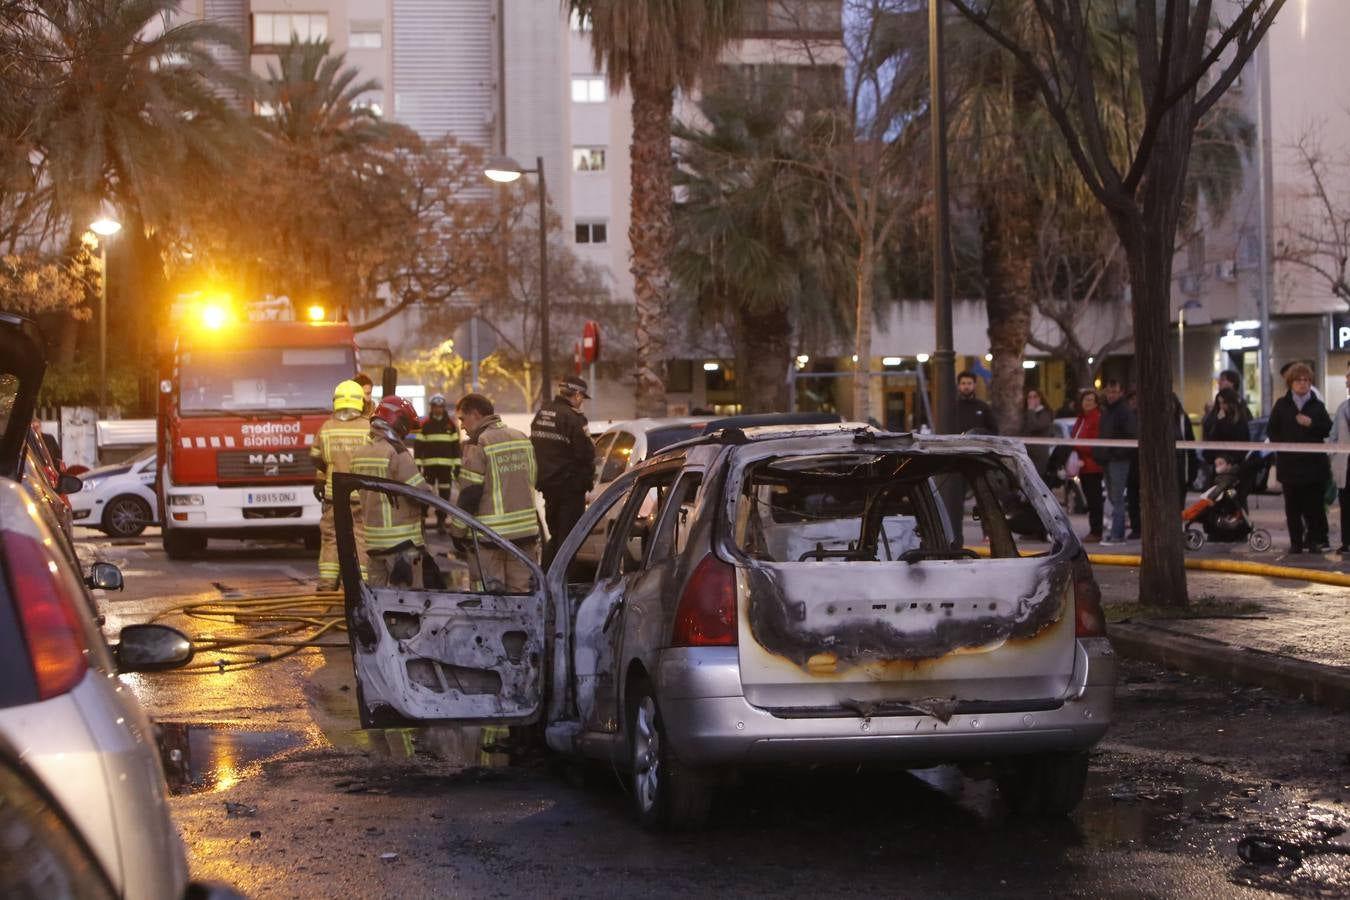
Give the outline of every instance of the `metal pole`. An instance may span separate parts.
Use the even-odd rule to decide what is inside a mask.
[[[539,214],[540,274],[540,305],[541,375],[542,381],[541,402],[547,401],[553,388],[550,353],[550,331],[549,327],[550,303],[548,288],[547,242],[547,195],[544,165],[542,157],[537,157],[536,167],[539,187]]]
[[[469,320],[470,336],[470,354],[472,361],[472,376],[471,385],[474,392],[479,392],[480,358],[478,340],[478,319],[476,315]]]
[[[1260,408],[1263,415],[1269,416],[1272,403],[1272,375],[1270,317],[1272,282],[1270,259],[1270,180],[1273,176],[1271,166],[1269,115],[1267,106],[1270,101],[1270,72],[1267,42],[1264,38],[1257,48],[1258,74],[1260,87],[1257,100],[1257,116],[1259,239],[1259,265],[1258,316],[1260,323],[1260,343],[1257,350],[1259,371]]]
[[[933,283],[935,310],[934,393],[937,407],[935,429],[939,433],[951,433],[955,428],[955,360],[952,318],[952,302],[948,273],[951,253],[948,220],[949,196],[948,192],[942,0],[929,0],[930,107],[932,118],[932,166],[935,201],[932,238],[934,258]]]
[[[1179,309],[1178,320],[1178,393],[1181,398],[1184,406],[1186,381],[1185,374],[1184,345],[1185,313],[1185,304]]]
[[[99,406],[98,415],[101,420],[106,414],[106,392],[107,376],[106,359],[107,337],[107,293],[108,269],[106,247],[109,237],[100,235],[98,239],[100,251],[101,267],[99,309]]]

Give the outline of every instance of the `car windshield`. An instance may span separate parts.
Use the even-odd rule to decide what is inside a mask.
[[[351,377],[356,370],[353,349],[340,347],[286,348],[198,349],[183,352],[179,355],[180,385],[180,409],[185,415],[227,411],[326,411],[330,408],[333,389],[338,382]]]
[[[648,455],[652,455],[673,444],[699,436],[704,431],[704,423],[694,423],[686,425],[668,426],[649,431],[647,435]]]

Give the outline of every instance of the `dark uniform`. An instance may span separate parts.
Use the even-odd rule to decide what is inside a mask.
[[[543,405],[532,421],[530,435],[537,466],[536,485],[545,501],[545,517],[550,537],[543,556],[543,567],[548,567],[557,551],[585,510],[587,493],[593,485],[595,476],[595,449],[586,429],[587,419],[561,395]],[[585,383],[575,379],[579,384],[584,397]]]
[[[451,487],[461,462],[460,436],[458,422],[448,414],[442,419],[430,416],[423,419],[420,432],[412,444],[416,465],[429,485],[434,487],[437,494],[448,502],[451,498]],[[437,510],[436,515],[438,529],[444,529],[445,513]]]

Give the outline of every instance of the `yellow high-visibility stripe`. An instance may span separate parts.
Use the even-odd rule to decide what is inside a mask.
[[[482,474],[466,468],[461,468],[460,473],[460,478],[466,482],[472,484],[483,484],[486,477]]]

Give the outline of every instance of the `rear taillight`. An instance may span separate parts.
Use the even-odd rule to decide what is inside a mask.
[[[709,553],[698,564],[689,578],[676,609],[672,641],[672,646],[733,646],[737,644],[736,576],[734,567]]]
[[[9,586],[29,652],[40,699],[45,700],[70,691],[84,676],[88,668],[86,643],[76,604],[83,601],[50,552],[37,540],[26,535],[7,531],[0,534]]]
[[[1101,592],[1086,556],[1081,556],[1074,561],[1072,570],[1075,616],[1075,629],[1077,637],[1106,637],[1106,625],[1101,603]]]

